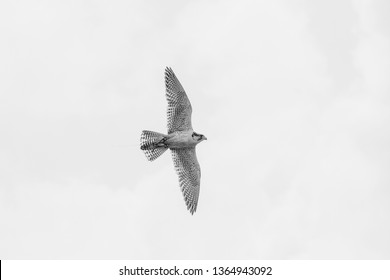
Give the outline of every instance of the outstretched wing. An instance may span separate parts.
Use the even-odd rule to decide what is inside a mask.
[[[191,104],[182,86],[177,78],[174,73],[172,69],[167,67],[165,70],[165,74],[166,96],[168,103],[167,115],[168,121],[167,125],[168,127],[168,133],[171,133],[175,131],[192,130],[191,118],[192,110]]]
[[[182,191],[187,208],[192,214],[196,211],[198,201],[200,186],[201,171],[196,155],[195,147],[191,148],[179,149],[171,149],[172,153],[172,156],[176,172],[179,178],[180,187]]]

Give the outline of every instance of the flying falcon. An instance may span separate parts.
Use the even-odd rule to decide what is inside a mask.
[[[192,106],[181,84],[174,73],[172,69],[167,67],[165,70],[165,75],[166,97],[168,102],[167,117],[168,134],[164,134],[146,130],[142,131],[140,147],[144,152],[149,161],[155,160],[169,148],[171,151],[176,173],[178,174],[180,187],[188,210],[193,214],[197,208],[199,194],[201,173],[200,167],[196,156],[196,152],[195,148],[197,144],[207,139],[204,135],[194,132],[191,123]]]

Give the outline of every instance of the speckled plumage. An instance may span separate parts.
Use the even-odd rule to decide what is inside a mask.
[[[190,148],[178,149],[171,149],[175,169],[179,177],[179,182],[181,190],[182,191],[187,208],[192,214],[196,211],[199,194],[201,173],[200,167],[196,156],[196,152],[195,147]]]
[[[190,102],[181,84],[174,73],[171,68],[166,68],[165,73],[166,96],[168,104],[167,115],[167,120],[168,134],[177,131],[181,131],[192,130],[191,117],[192,111],[192,107]]]
[[[169,148],[171,149],[174,166],[179,178],[180,188],[183,194],[186,205],[192,215],[196,210],[198,202],[199,194],[201,173],[199,164],[196,155],[195,146],[202,141],[207,139],[206,137],[193,131],[191,122],[192,106],[181,84],[174,73],[172,69],[167,67],[165,72],[166,97],[168,102],[167,117],[168,134],[167,135],[156,132],[144,130],[141,135],[141,148],[149,161],[155,160]]]

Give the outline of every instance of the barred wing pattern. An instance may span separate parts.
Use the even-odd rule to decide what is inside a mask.
[[[174,166],[179,178],[180,187],[182,191],[187,208],[192,214],[196,211],[198,201],[200,186],[201,171],[196,155],[196,151],[194,146],[193,148],[177,149],[171,149]]]
[[[190,102],[182,86],[177,78],[174,73],[172,69],[167,67],[165,70],[165,74],[166,96],[168,103],[167,115],[168,121],[167,125],[168,127],[168,133],[171,133],[175,131],[192,130],[191,117],[192,111],[192,107]]]

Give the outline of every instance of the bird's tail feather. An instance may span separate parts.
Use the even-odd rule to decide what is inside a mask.
[[[166,138],[167,140],[167,135],[160,133],[151,131],[143,130],[141,134],[140,146],[141,150],[143,150],[146,156],[149,161],[152,161],[156,159],[168,149],[167,145],[165,143]]]

